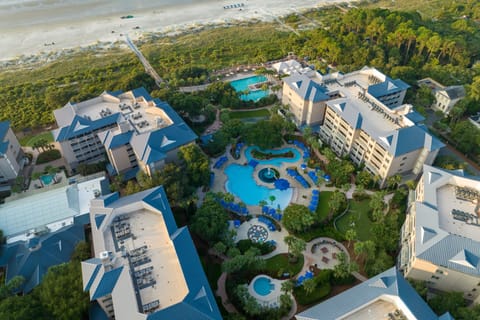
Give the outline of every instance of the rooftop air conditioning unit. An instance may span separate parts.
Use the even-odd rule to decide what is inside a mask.
[[[109,259],[109,252],[107,251],[103,251],[99,253],[99,257],[102,261],[108,259]]]

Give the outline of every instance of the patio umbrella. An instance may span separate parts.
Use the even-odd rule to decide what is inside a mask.
[[[277,179],[274,183],[275,188],[282,191],[287,189],[291,186],[290,185],[288,181],[289,180],[283,179]]]
[[[307,168],[307,165],[304,163],[301,164],[301,169],[304,170]]]

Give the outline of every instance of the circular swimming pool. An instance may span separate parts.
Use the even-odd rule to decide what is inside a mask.
[[[258,176],[260,180],[266,183],[272,183],[278,179],[280,175],[280,173],[276,169],[269,167],[268,168],[264,168],[262,169],[258,172]]]
[[[254,290],[258,295],[262,296],[266,296],[268,295],[274,290],[275,286],[271,281],[269,278],[262,276],[255,278],[253,285]]]

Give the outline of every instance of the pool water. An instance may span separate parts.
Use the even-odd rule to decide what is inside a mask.
[[[267,201],[268,205],[276,208],[278,205],[282,209],[287,208],[292,196],[292,190],[291,188],[281,191],[277,189],[272,189],[262,186],[257,185],[253,177],[254,168],[250,166],[245,166],[237,164],[230,164],[224,171],[228,178],[226,185],[226,190],[240,198],[246,205],[258,205],[261,200]],[[270,196],[274,196],[275,199],[272,204],[270,200]]]
[[[250,85],[267,81],[267,77],[260,75],[251,77],[237,80],[230,82],[233,88],[238,92],[242,92],[249,89],[248,86]],[[254,91],[251,91],[247,94],[243,94],[240,96],[240,100],[247,101],[251,100],[256,102],[262,98],[268,96],[268,90],[258,90]]]
[[[42,182],[45,186],[50,185],[53,181],[53,176],[51,175],[43,175],[41,176],[40,177],[40,178]]]
[[[261,296],[265,296],[269,294],[274,290],[275,286],[275,285],[271,283],[270,279],[265,277],[258,277],[254,282],[253,287],[255,292]]]

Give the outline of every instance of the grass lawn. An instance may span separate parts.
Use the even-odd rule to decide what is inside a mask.
[[[337,228],[341,233],[345,233],[350,227],[351,218],[355,223],[355,230],[357,234],[357,238],[362,241],[368,240],[372,239],[370,230],[373,224],[368,215],[369,210],[371,210],[369,206],[369,199],[359,201],[351,201],[349,211],[341,218],[337,222]]]
[[[43,139],[47,141],[49,143],[53,142],[53,137],[51,133],[52,132],[45,132],[38,135],[29,135],[25,136],[19,140],[19,142],[22,146],[26,146],[33,147],[34,143],[38,141]]]
[[[329,208],[328,203],[333,193],[334,192],[328,191],[321,191],[319,197],[319,203],[317,207],[316,211],[319,221],[322,221],[327,218],[329,212]]]
[[[268,259],[264,261],[266,261],[265,271],[274,277],[278,277],[278,273],[281,269],[284,272],[289,272],[291,276],[298,274],[301,270],[303,266],[304,260],[302,256],[298,259],[296,263],[292,264],[289,263],[288,254],[279,254]]]
[[[230,118],[233,119],[256,118],[254,117],[269,117],[270,113],[268,109],[257,109],[259,110],[243,111],[232,111],[230,114]]]
[[[214,293],[217,289],[217,282],[222,272],[221,269],[221,264],[215,263],[214,263],[207,258],[201,256],[201,260],[202,264],[205,274],[206,275],[211,288]]]
[[[331,290],[331,286],[328,282],[317,287],[312,293],[308,294],[305,291],[302,286],[301,286],[294,288],[293,293],[298,303],[305,306],[305,305],[309,305],[311,304],[320,302],[323,298],[327,297]]]

